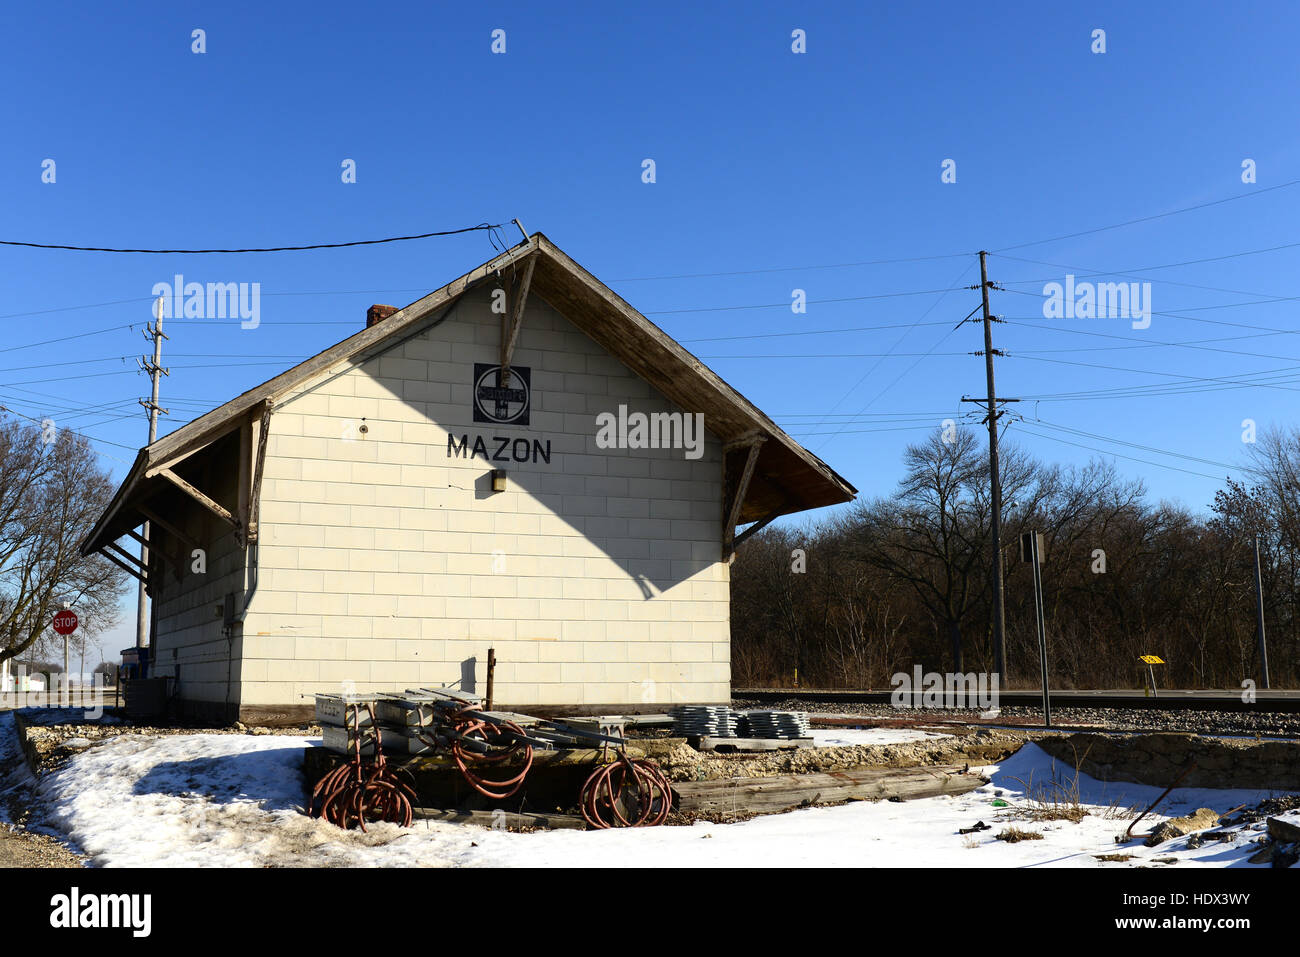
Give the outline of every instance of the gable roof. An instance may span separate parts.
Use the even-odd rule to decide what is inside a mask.
[[[96,551],[145,521],[137,509],[162,481],[157,474],[241,427],[245,420],[309,380],[337,371],[356,357],[403,336],[503,270],[535,256],[530,294],[538,295],[594,341],[685,411],[704,413],[706,427],[725,443],[764,438],[739,515],[740,524],[853,500],[857,490],[822,461],[795,441],[741,394],[539,232],[523,242],[389,316],[235,398],[140,450],[129,472],[111,502],[81,546],[84,555]]]

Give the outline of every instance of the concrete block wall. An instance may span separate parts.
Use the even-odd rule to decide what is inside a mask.
[[[260,512],[259,586],[244,626],[241,705],[307,704],[317,691],[380,690],[458,682],[483,692],[488,648],[497,652],[496,701],[504,705],[598,704],[658,707],[684,701],[726,701],[730,696],[728,567],[721,559],[721,445],[707,431],[703,457],[690,461],[682,449],[599,449],[595,416],[624,404],[633,412],[680,411],[536,296],[530,298],[512,364],[531,369],[531,424],[512,426],[473,422],[473,363],[497,363],[501,322],[483,291],[463,298],[445,321],[280,402],[271,420]],[[449,454],[448,436],[483,437],[490,455],[500,447],[491,437],[529,440],[502,453],[529,447],[529,461],[492,461]],[[505,468],[508,491],[490,491],[491,469]],[[532,460],[533,441],[550,444],[550,461]]]
[[[182,576],[178,582],[171,565],[164,563],[153,598],[152,613],[157,619],[157,637],[154,643],[152,675],[176,678],[176,692],[185,699],[211,704],[235,706],[239,702],[241,673],[240,642],[237,632],[231,638],[224,634],[224,614],[218,614],[227,594],[234,593],[236,610],[242,607],[245,591],[245,553],[231,528],[194,503],[187,503],[181,511],[171,513],[171,521],[178,521],[188,534],[205,545],[206,572],[194,574],[190,550],[170,540],[166,544],[186,560]],[[236,475],[233,469],[211,468],[203,485],[216,500],[234,507]],[[218,712],[207,708],[203,713],[214,716]]]

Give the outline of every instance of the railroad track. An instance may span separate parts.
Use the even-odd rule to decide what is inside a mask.
[[[1052,708],[1124,709],[1269,713],[1300,713],[1300,691],[1256,691],[1254,703],[1243,701],[1241,692],[1212,691],[1163,690],[1148,698],[1142,691],[1120,690],[1064,690],[1050,692]],[[800,689],[733,689],[732,697],[736,699],[767,704],[793,700],[830,704],[860,704],[889,705],[893,696],[892,691]],[[998,706],[1003,709],[1014,707],[1035,708],[1041,706],[1041,693],[1035,689],[998,692]],[[917,695],[916,708],[921,705]]]

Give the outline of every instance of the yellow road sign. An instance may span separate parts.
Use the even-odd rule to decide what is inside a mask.
[[[1150,665],[1157,664],[1164,664],[1165,662],[1157,656],[1153,655],[1145,655],[1140,656],[1140,660],[1145,663]]]

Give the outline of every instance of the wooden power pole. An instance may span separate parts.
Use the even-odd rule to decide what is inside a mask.
[[[141,361],[141,368],[150,374],[152,385],[151,400],[140,400],[140,404],[147,409],[149,423],[147,444],[152,445],[156,439],[158,414],[165,411],[158,404],[160,388],[160,376],[170,374],[161,365],[162,340],[167,338],[162,330],[163,312],[163,298],[154,301],[154,323],[145,327],[144,334],[146,339],[152,339],[153,347],[152,360],[145,356]],[[137,628],[136,648],[146,647],[149,643],[148,601],[144,580],[140,580],[138,589]],[[142,567],[147,569],[149,561],[148,547],[141,544],[140,559]],[[145,522],[143,529],[143,537],[147,542],[150,538],[149,522]]]
[[[998,409],[998,403],[1019,401],[1014,399],[998,399],[996,395],[993,360],[996,353],[992,343],[992,323],[997,320],[991,315],[989,299],[990,282],[987,277],[986,251],[979,251],[980,262],[984,344],[987,393],[986,404],[989,441],[991,504],[992,567],[991,572],[992,586],[994,645],[994,670],[1001,684],[1005,685],[1005,622],[1001,544],[1001,512],[1002,504],[999,467],[997,422],[1002,413]],[[963,399],[979,403],[981,400]]]

